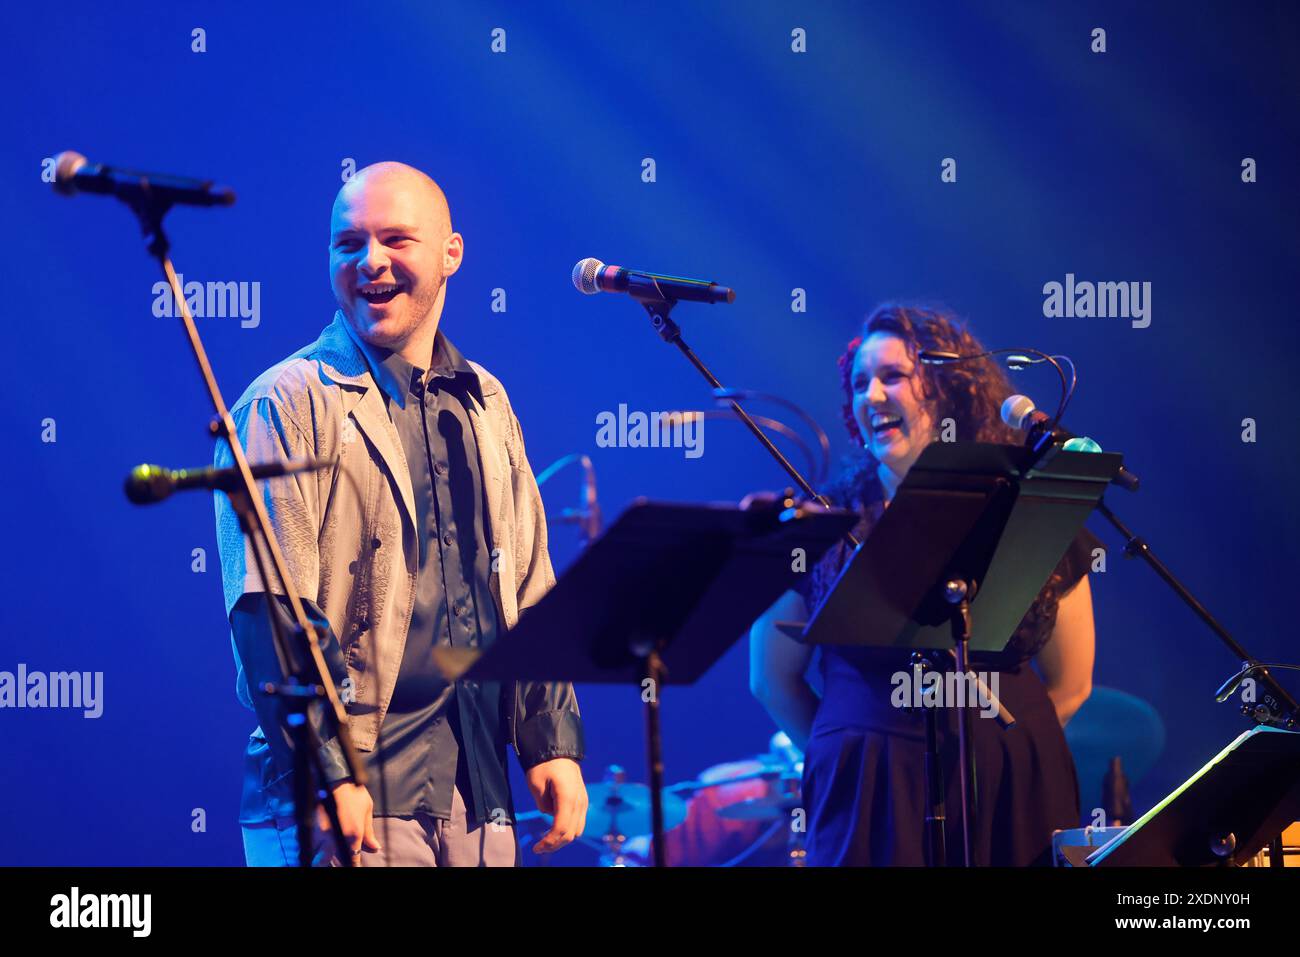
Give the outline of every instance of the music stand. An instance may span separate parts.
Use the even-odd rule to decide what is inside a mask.
[[[435,659],[447,679],[562,681],[640,685],[645,705],[655,864],[665,866],[663,838],[663,772],[659,709],[663,684],[692,684],[703,675],[796,578],[796,548],[807,568],[856,523],[857,515],[846,510],[794,507],[792,501],[746,509],[730,505],[663,504],[642,499],[634,503],[579,557],[541,601],[527,610],[515,627],[486,651],[448,647],[435,648]]]
[[[1300,733],[1260,725],[1242,733],[1195,774],[1143,816],[1085,859],[1085,866],[1230,866],[1254,856],[1291,822],[1300,817]]]
[[[1021,447],[970,442],[930,444],[905,477],[889,506],[804,629],[801,637],[810,644],[955,652],[957,675],[967,675],[969,650],[1001,652],[1122,463],[1120,454],[1060,452],[1036,466],[1034,453]],[[927,707],[927,864],[945,865],[943,791],[937,752],[935,708]],[[976,810],[968,707],[957,701],[964,864],[972,865],[971,822]]]

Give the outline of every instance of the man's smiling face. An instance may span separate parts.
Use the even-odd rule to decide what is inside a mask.
[[[435,315],[445,278],[459,267],[462,238],[452,231],[446,202],[440,190],[427,176],[401,164],[385,163],[363,169],[339,191],[331,217],[330,266],[332,287],[345,318],[360,338],[377,347],[397,351]]]

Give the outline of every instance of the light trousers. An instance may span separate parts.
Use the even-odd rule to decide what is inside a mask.
[[[374,819],[374,830],[381,847],[377,852],[364,848],[355,863],[364,867],[407,866],[453,867],[464,866],[517,866],[519,853],[513,824],[488,822],[469,830],[464,801],[459,789],[454,789],[451,819],[444,820],[421,813],[411,817],[383,817]],[[242,826],[247,866],[298,866],[298,843],[293,821]],[[314,843],[313,866],[339,866],[333,834],[321,830],[313,823]]]

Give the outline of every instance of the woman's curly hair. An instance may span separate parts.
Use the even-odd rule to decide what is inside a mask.
[[[927,403],[938,428],[951,427],[956,440],[1019,444],[1020,434],[1000,420],[1000,404],[1014,389],[1002,367],[991,358],[941,364],[922,364],[918,354],[923,351],[946,352],[964,356],[985,352],[985,347],[953,313],[942,306],[887,302],[869,313],[858,336],[851,340],[838,361],[843,399],[843,420],[855,447],[841,476],[825,492],[838,505],[859,510],[863,516],[862,531],[867,532],[884,511],[883,490],[878,477],[879,462],[866,447],[853,407],[852,366],[862,345],[873,333],[887,333],[898,337],[904,344],[920,379],[922,401]],[[1064,574],[1059,565],[1018,628],[1011,647],[1023,657],[1032,656],[1047,641],[1054,625]]]
[[[852,367],[860,347],[873,333],[888,333],[902,340],[920,378],[922,398],[929,406],[936,425],[952,419],[956,441],[1016,442],[1016,433],[1000,419],[1000,402],[1014,390],[1002,367],[990,358],[936,365],[924,365],[918,356],[921,351],[974,355],[986,349],[958,317],[942,307],[889,303],[877,307],[865,320],[860,335],[851,340],[838,362],[843,400],[842,410],[844,423],[857,448],[863,448],[866,461],[860,464],[874,475],[879,462],[864,447],[864,439],[853,409]]]

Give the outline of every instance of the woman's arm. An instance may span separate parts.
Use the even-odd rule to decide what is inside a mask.
[[[1089,581],[1086,575],[1060,599],[1055,627],[1050,639],[1035,658],[1062,726],[1067,723],[1091,693],[1095,646],[1095,630]]]
[[[819,700],[804,676],[812,654],[812,648],[787,637],[774,626],[776,621],[806,621],[808,616],[806,605],[798,593],[787,590],[750,628],[750,689],[780,729],[786,733],[800,750],[805,750]]]

